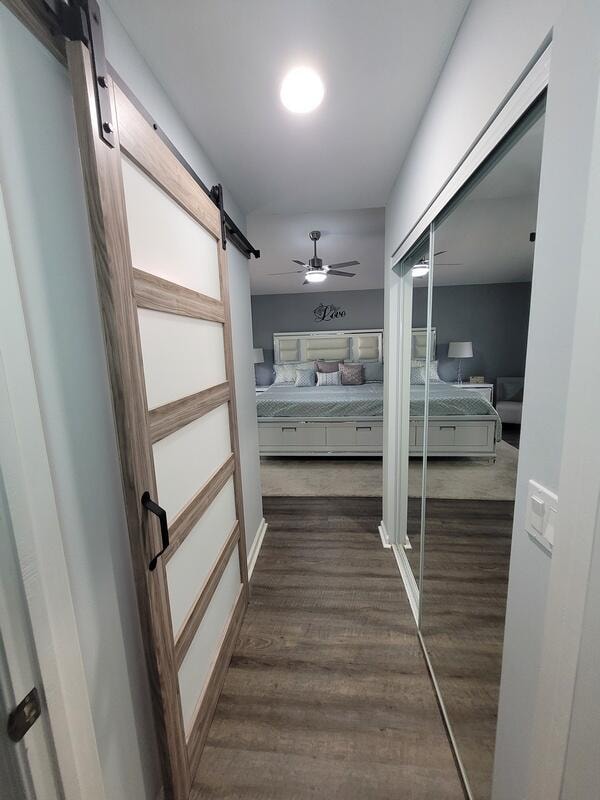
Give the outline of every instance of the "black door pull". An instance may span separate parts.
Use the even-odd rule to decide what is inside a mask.
[[[151,500],[149,492],[146,491],[142,496],[141,501],[143,506],[150,512],[154,514],[159,518],[160,522],[162,541],[162,550],[153,557],[149,564],[149,570],[152,571],[156,568],[158,558],[165,552],[169,545],[169,534],[167,520],[167,515],[165,510],[155,502]]]

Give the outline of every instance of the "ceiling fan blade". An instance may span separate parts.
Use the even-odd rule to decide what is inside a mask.
[[[330,269],[331,272],[331,268],[348,267],[358,265],[360,264],[360,262],[355,260],[351,260],[353,261],[341,262],[327,265]]]
[[[271,273],[268,275],[273,276],[278,276],[292,274],[298,274],[304,272],[304,269],[300,270],[296,270],[277,273]]]
[[[335,270],[329,269],[327,274],[330,275],[341,276],[350,277],[354,277],[355,273],[342,272],[342,271]]]
[[[300,265],[304,267],[307,267],[308,265],[301,261],[296,259],[292,259],[293,263],[299,264]]]

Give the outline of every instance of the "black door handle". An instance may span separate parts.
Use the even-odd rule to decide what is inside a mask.
[[[154,514],[159,518],[161,530],[162,542],[162,550],[153,557],[149,564],[149,570],[152,571],[156,568],[158,558],[165,552],[169,545],[169,534],[167,520],[167,515],[165,510],[155,502],[151,500],[149,492],[146,491],[142,496],[141,501],[143,506],[150,512]]]

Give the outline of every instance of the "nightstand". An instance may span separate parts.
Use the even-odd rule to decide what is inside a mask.
[[[493,384],[489,383],[480,383],[478,384],[465,382],[461,384],[455,383],[452,386],[469,391],[476,391],[483,395],[491,404],[493,401]]]
[[[268,390],[269,386],[268,385],[266,386],[256,386],[255,388],[256,394],[259,394],[264,392]]]

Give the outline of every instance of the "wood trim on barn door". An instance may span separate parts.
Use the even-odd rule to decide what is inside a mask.
[[[106,145],[99,136],[93,76],[88,49],[79,42],[68,42],[67,51],[87,201],[121,465],[125,505],[144,646],[147,660],[165,794],[167,800],[187,800],[248,599],[247,570],[232,351],[227,258],[221,242],[221,224],[218,210],[131,102],[110,80],[111,104],[116,125],[114,149]],[[221,298],[216,300],[144,272],[144,264],[132,264],[120,153],[125,154],[214,238],[217,247]],[[226,381],[148,411],[137,307],[222,323]],[[161,534],[157,517],[144,510],[140,500],[146,490],[154,500],[158,497],[152,444],[226,403],[228,407],[231,454],[171,522],[171,544],[152,572],[147,568],[150,561],[161,549]],[[176,638],[173,633],[166,564],[230,478],[233,477],[236,521]],[[178,670],[235,547],[239,554],[240,589],[220,639],[213,666],[199,700],[189,734],[185,734],[181,704]]]

